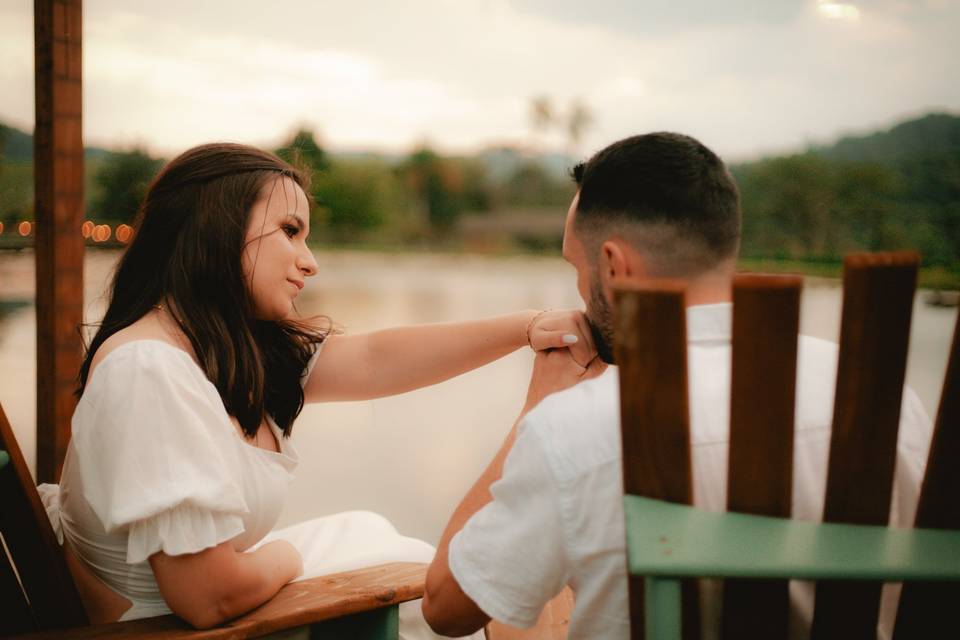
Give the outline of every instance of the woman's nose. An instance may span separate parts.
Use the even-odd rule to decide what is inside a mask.
[[[298,267],[305,276],[313,276],[317,274],[318,270],[318,265],[312,252],[307,248],[305,248],[298,258]]]

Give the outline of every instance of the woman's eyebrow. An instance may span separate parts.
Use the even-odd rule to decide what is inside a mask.
[[[288,218],[294,219],[298,224],[301,229],[305,229],[306,225],[303,219],[298,214],[294,213],[289,213]]]

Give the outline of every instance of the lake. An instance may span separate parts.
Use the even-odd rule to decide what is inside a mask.
[[[303,458],[280,524],[289,524],[318,515],[353,509],[369,509],[387,516],[401,532],[435,543],[450,512],[498,448],[522,407],[533,358],[526,348],[483,368],[438,385],[382,400],[309,405],[297,420],[293,438]],[[580,307],[572,269],[559,258],[514,257],[317,251],[319,274],[308,282],[297,303],[304,315],[327,314],[346,332],[357,333],[400,324],[463,320],[531,308]],[[30,465],[35,458],[35,316],[32,304],[34,276],[33,253],[0,252],[0,398]],[[931,416],[935,409],[958,311],[924,305],[919,294],[914,309],[906,382],[916,389]],[[841,297],[837,281],[808,279],[802,297],[802,332],[836,341],[839,332]],[[95,321],[104,311],[104,290],[118,252],[90,250],[85,261],[85,318]]]

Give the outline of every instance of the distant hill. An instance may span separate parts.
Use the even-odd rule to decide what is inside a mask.
[[[33,152],[33,137],[29,134],[12,127],[0,123],[0,156],[5,160],[13,161],[32,160]]]
[[[842,138],[832,145],[812,148],[811,153],[833,160],[844,161],[871,162],[888,166],[897,166],[906,161],[921,157],[952,155],[956,157],[960,156],[960,117],[945,113],[932,113],[919,118],[900,123],[890,129],[860,136],[848,136]]]
[[[945,113],[931,113],[870,134],[843,137],[832,145],[817,146],[797,153],[770,157],[730,167],[740,186],[744,214],[742,256],[764,258],[835,260],[852,251],[916,250],[921,253],[925,266],[938,265],[954,271],[960,270],[960,117]]]
[[[32,161],[33,157],[33,135],[20,130],[0,123],[0,159],[11,162]],[[108,155],[111,151],[98,147],[85,147],[85,157],[90,158],[102,157]]]

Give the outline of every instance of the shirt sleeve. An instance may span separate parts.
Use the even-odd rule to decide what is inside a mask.
[[[535,624],[544,605],[564,587],[569,577],[569,564],[557,485],[538,436],[521,424],[519,435],[506,459],[501,479],[490,486],[493,500],[472,516],[460,532],[452,538],[449,549],[449,566],[461,589],[490,617],[510,625],[527,628]]]
[[[903,393],[898,438],[897,456],[895,468],[894,483],[891,500],[890,522],[892,526],[909,528],[914,525],[920,491],[931,444],[933,425],[925,410],[921,401],[913,389],[907,386]]]
[[[239,437],[230,423],[216,390],[188,355],[162,343],[143,341],[119,347],[100,363],[74,416],[73,437],[85,498],[108,533],[126,529],[128,533],[127,563],[140,563],[159,550],[171,555],[194,553],[233,538],[244,530],[242,515],[248,511],[241,488],[242,468],[240,450],[230,438]]]

